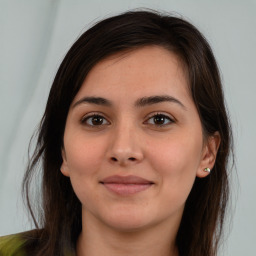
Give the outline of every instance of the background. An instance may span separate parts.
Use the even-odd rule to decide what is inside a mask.
[[[191,22],[205,35],[212,47],[221,71],[227,103],[231,117],[234,131],[237,176],[232,182],[233,211],[229,212],[234,224],[226,227],[228,236],[221,254],[226,256],[255,255],[256,219],[256,188],[254,180],[256,176],[254,168],[256,135],[255,131],[256,117],[255,83],[256,37],[256,1],[245,0],[241,1],[157,0],[140,1],[136,0],[124,1],[118,0],[46,0],[42,1],[38,0],[0,0],[0,235],[4,235],[18,232],[32,228],[23,206],[21,196],[21,182],[27,159],[27,151],[30,138],[42,116],[50,87],[58,67],[66,52],[79,35],[96,21],[132,8],[145,7],[177,13]]]

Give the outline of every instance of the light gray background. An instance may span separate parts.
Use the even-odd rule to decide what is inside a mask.
[[[232,186],[233,200],[236,205],[232,227],[226,230],[230,234],[221,254],[230,256],[255,255],[256,223],[256,212],[255,163],[255,150],[256,134],[255,130],[256,118],[255,82],[256,66],[256,1],[245,0],[241,1],[157,0],[129,0],[42,0],[0,0],[0,235],[15,233],[31,228],[22,205],[20,192],[21,182],[27,159],[27,151],[29,140],[42,115],[50,87],[56,71],[66,52],[78,36],[93,23],[105,17],[136,7],[145,7],[172,12],[177,12],[197,26],[208,39],[212,47],[221,70],[227,102],[232,120],[234,131],[238,179]]]

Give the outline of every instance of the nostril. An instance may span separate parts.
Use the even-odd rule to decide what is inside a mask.
[[[118,161],[115,157],[111,157],[111,160],[117,162]]]
[[[115,157],[111,157],[111,161],[116,162],[120,161]],[[131,157],[127,159],[131,161],[136,161],[136,158],[132,157]]]

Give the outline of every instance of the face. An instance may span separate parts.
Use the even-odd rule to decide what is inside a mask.
[[[97,64],[89,73],[70,107],[68,115],[64,134],[63,163],[61,169],[63,174],[70,177],[73,188],[82,205],[83,213],[87,220],[92,220],[112,228],[124,230],[141,229],[162,223],[171,223],[176,224],[180,221],[186,200],[193,185],[196,176],[203,177],[209,174],[203,168],[214,166],[214,145],[203,141],[201,122],[193,101],[189,92],[189,87],[183,66],[177,57],[172,53],[160,47],[154,46],[149,46],[123,54],[117,54],[106,59]]]

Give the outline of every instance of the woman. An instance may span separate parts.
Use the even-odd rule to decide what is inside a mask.
[[[226,111],[218,68],[210,47],[205,39],[195,27],[182,19],[158,13],[154,11],[132,11],[101,21],[88,30],[74,43],[61,64],[54,80],[49,96],[45,112],[39,128],[37,146],[24,178],[24,191],[30,212],[35,222],[36,230],[2,238],[0,245],[2,255],[126,255],[211,256],[216,255],[222,231],[229,189],[227,174],[228,157],[231,149],[231,131]],[[31,180],[36,175],[38,163],[42,163],[42,198],[37,217],[34,212],[29,189]]]

